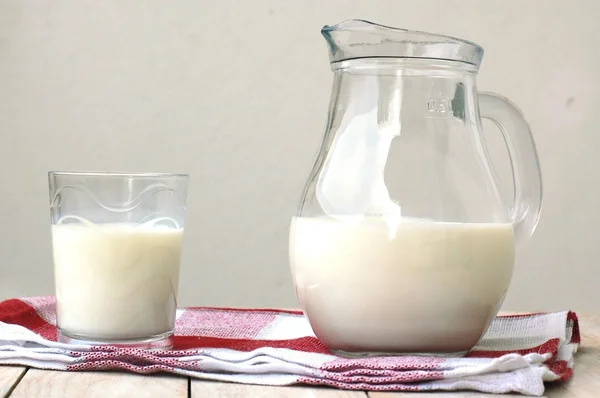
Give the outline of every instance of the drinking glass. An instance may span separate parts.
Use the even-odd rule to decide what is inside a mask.
[[[180,261],[186,205],[188,175],[178,174],[124,173],[95,172],[49,172],[50,205],[57,316],[58,341],[72,344],[103,344],[146,349],[168,349],[172,347],[180,268]]]

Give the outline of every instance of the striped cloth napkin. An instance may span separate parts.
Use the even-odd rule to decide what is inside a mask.
[[[568,311],[563,312],[497,317],[480,343],[465,358],[449,358],[406,356],[347,359],[332,355],[314,335],[302,312],[265,309],[187,308],[177,311],[175,346],[172,351],[150,351],[109,347],[67,345],[56,342],[55,301],[52,296],[23,299],[12,299],[0,303],[0,364],[21,365],[44,369],[69,370],[125,370],[138,373],[168,372],[198,378],[242,383],[280,386],[298,384],[322,385],[354,390],[392,391],[472,390],[494,393],[515,392],[537,396],[544,393],[544,382],[563,381],[572,375],[573,355],[581,341],[576,314]]]

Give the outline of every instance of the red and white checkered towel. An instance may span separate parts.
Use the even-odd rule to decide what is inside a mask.
[[[572,375],[573,355],[581,342],[576,313],[564,312],[498,317],[478,345],[464,358],[442,358],[407,356],[346,359],[332,355],[316,337],[301,312],[266,309],[251,309],[187,308],[178,311],[175,332],[175,348],[170,351],[149,351],[108,347],[76,346],[56,343],[55,300],[51,297],[6,300],[0,303],[0,364],[24,365],[37,368],[63,370],[97,370],[120,369],[140,373],[168,372],[199,378],[243,383],[281,386],[296,384],[326,385],[345,389],[383,391],[419,391],[467,389],[493,393],[515,392],[540,396],[544,391],[544,382],[567,380]]]

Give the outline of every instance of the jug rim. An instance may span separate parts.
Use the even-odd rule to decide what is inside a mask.
[[[484,53],[483,47],[472,41],[441,34],[388,26],[362,19],[349,19],[334,25],[324,25],[320,32],[325,38],[328,44],[331,64],[354,59],[377,58],[403,58],[440,60],[461,62],[479,67]]]

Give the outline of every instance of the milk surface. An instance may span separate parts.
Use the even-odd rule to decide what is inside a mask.
[[[80,224],[53,225],[52,233],[57,306],[57,321],[60,328],[70,334],[79,334],[90,338],[107,339],[133,339],[157,335],[173,330],[179,277],[180,257],[183,234],[183,229],[123,224],[101,224],[89,226]]]
[[[290,238],[290,262],[298,299],[307,316],[316,335],[331,349],[350,351],[360,351],[453,353],[471,349],[480,338],[499,309],[509,285],[514,265],[514,240],[512,224],[460,223],[448,223],[402,218],[399,223],[390,223],[382,218],[371,218],[360,221],[344,222],[325,217],[292,218]]]

